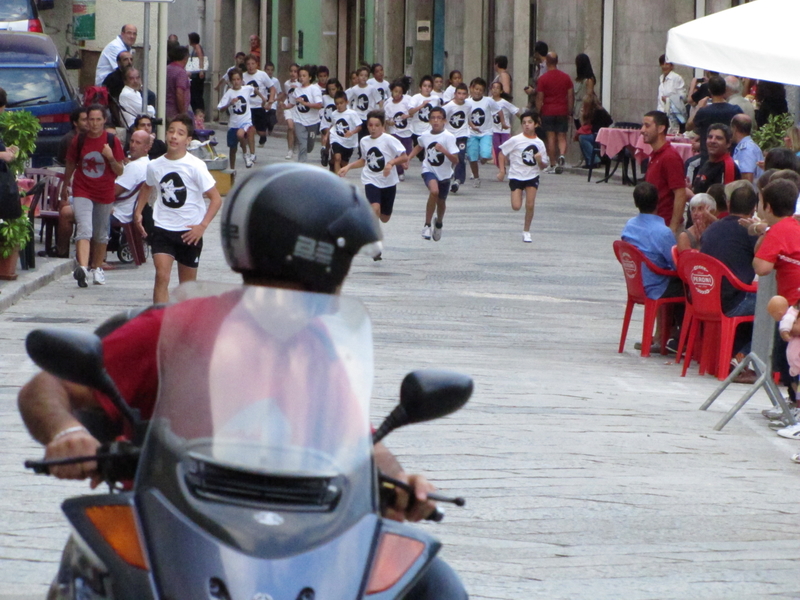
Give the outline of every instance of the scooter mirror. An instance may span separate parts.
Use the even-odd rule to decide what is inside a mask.
[[[108,396],[115,406],[137,431],[141,427],[138,412],[131,409],[120,395],[114,382],[104,367],[102,343],[99,337],[91,333],[53,329],[38,329],[30,332],[26,339],[26,349],[28,354],[37,365],[45,371],[64,380],[93,388]]]
[[[384,421],[373,436],[374,443],[379,441],[394,429],[408,424],[422,422],[442,417],[459,410],[469,399],[473,390],[473,382],[470,377],[456,372],[440,370],[421,370],[409,373],[402,382],[400,394],[400,403]]]

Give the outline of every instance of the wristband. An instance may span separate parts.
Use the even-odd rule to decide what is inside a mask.
[[[88,430],[83,426],[74,426],[63,430],[52,437],[51,442],[55,441],[61,438],[76,432],[83,431],[88,433]]]

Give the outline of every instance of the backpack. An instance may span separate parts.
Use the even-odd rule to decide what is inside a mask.
[[[77,153],[76,151],[77,160],[76,162],[80,161],[82,157],[81,154],[82,150],[86,137],[86,133],[82,133],[77,135]],[[113,150],[114,146],[115,135],[107,131],[107,143]]]
[[[104,106],[109,106],[109,96],[108,89],[103,86],[90,86],[84,89],[83,107],[88,107],[94,104],[98,104]]]

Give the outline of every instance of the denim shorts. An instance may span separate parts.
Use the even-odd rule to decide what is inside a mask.
[[[424,181],[427,189],[430,181],[438,181],[439,200],[446,200],[450,190],[450,178],[443,180],[439,180],[434,173],[426,172],[422,173],[423,182]]]

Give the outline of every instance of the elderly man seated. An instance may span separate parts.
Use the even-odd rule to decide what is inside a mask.
[[[119,97],[119,102],[120,116],[124,122],[124,126],[128,129],[132,127],[138,115],[142,114],[141,76],[138,70],[134,68],[128,68],[125,73],[125,85]],[[155,110],[153,106],[147,105],[147,112],[151,117],[155,115]]]

